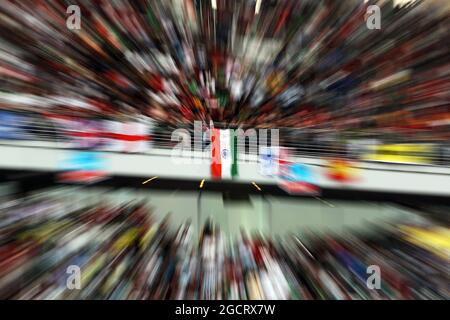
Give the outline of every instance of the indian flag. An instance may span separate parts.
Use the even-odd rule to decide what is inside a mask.
[[[234,131],[230,129],[217,129],[213,128],[211,131],[211,153],[212,157],[211,168],[211,176],[216,179],[226,178],[230,179],[237,175],[237,139],[234,134]]]

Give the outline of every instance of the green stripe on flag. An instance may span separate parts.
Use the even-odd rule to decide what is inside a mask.
[[[232,151],[232,157],[233,157],[232,161],[231,172],[231,176],[233,177],[238,175],[237,160],[237,138],[235,132],[235,130],[231,130],[230,139],[231,139],[231,143],[230,143]]]

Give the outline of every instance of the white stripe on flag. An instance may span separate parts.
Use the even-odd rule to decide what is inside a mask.
[[[222,173],[222,178],[231,178],[231,168],[233,159],[232,155],[231,148],[230,129],[225,129],[227,130],[220,130],[220,143],[221,151]]]

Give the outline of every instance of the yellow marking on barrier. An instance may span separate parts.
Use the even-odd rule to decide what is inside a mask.
[[[143,182],[142,184],[145,184],[159,177],[156,176],[154,177],[153,177]]]
[[[252,182],[253,186],[260,191],[262,191],[260,187],[254,182]]]

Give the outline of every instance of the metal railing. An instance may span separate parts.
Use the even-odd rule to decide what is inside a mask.
[[[411,130],[381,131],[338,132],[331,130],[321,130],[286,128],[278,128],[279,138],[279,146],[289,149],[291,156],[296,157],[327,158],[340,158],[363,161],[371,161],[366,155],[370,153],[374,154],[373,146],[390,144],[429,145],[429,150],[417,154],[409,153],[410,158],[421,158],[420,164],[450,166],[450,144],[438,138],[428,131]],[[14,119],[14,123],[0,123],[0,140],[19,141],[42,141],[59,143],[72,142],[77,139],[84,139],[71,137],[69,133],[80,129],[80,127],[72,128],[54,122],[46,118],[33,116]],[[203,151],[209,146],[209,129],[195,134],[193,125],[182,125],[175,127],[158,123],[152,123],[148,128],[148,143],[149,149],[171,149],[180,142],[172,137],[175,129],[185,129],[191,137],[191,151]],[[98,127],[85,127],[86,132],[92,133],[91,139],[108,140],[101,135],[108,129]],[[258,148],[249,148],[250,138],[239,139],[238,148],[252,154],[258,153]],[[267,129],[267,146],[271,145],[270,129]],[[214,123],[215,127],[223,127],[223,125]],[[200,136],[201,142],[196,141]],[[250,128],[240,127],[245,130]],[[415,161],[403,161],[406,163]],[[254,131],[258,134],[258,130]]]

